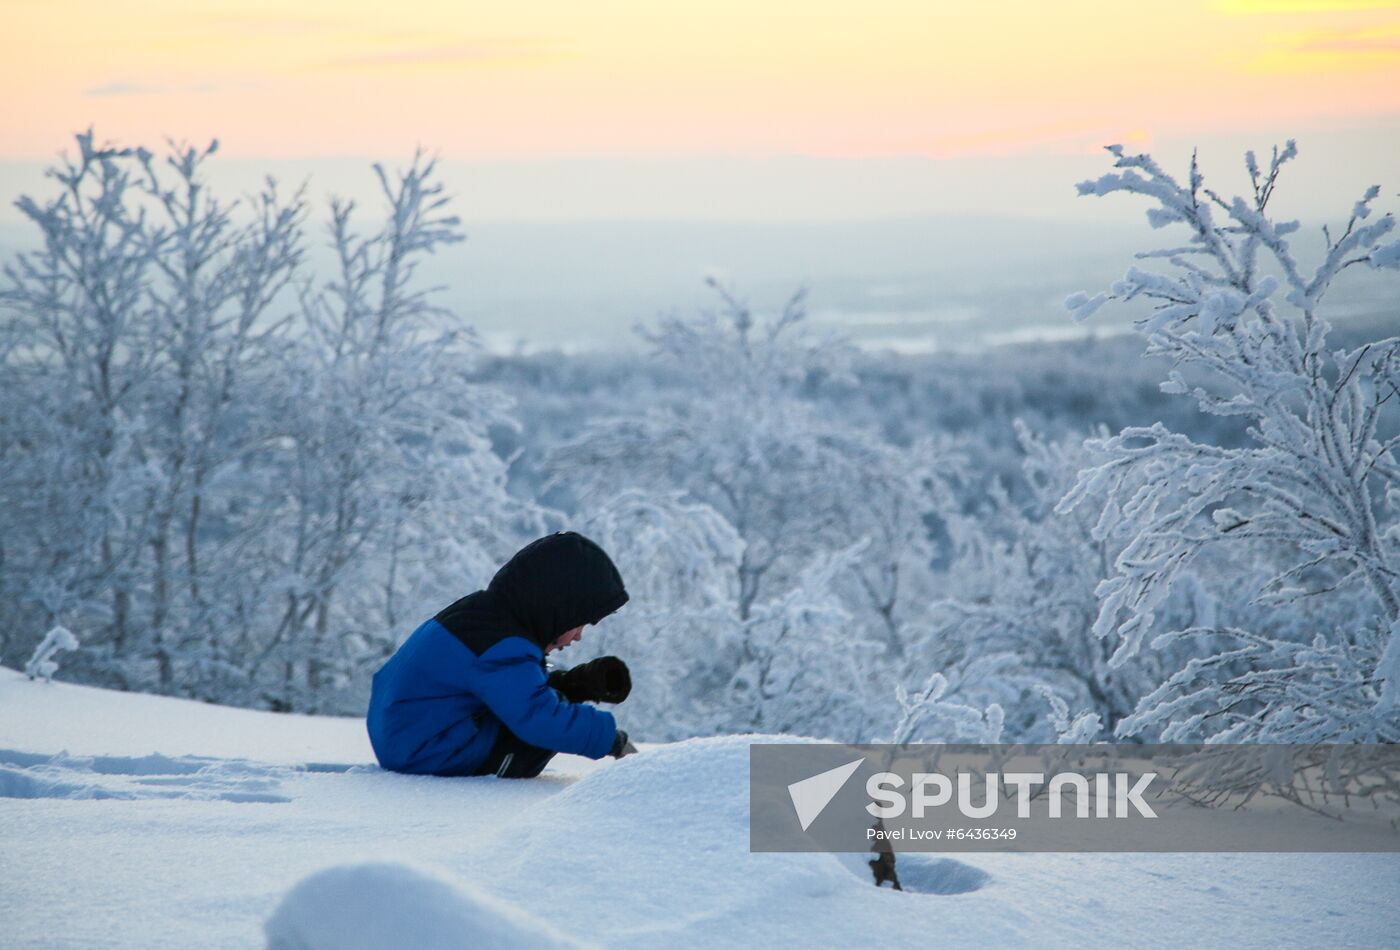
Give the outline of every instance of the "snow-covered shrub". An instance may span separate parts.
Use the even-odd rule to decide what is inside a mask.
[[[786,592],[757,604],[742,621],[727,644],[727,657],[738,664],[722,688],[707,697],[716,718],[724,715],[725,732],[774,732],[851,741],[867,738],[882,727],[881,710],[870,701],[877,687],[898,675],[883,660],[880,643],[866,636],[837,594],[837,576],[855,570],[857,560],[865,555],[867,543],[862,540],[841,550],[816,553]]]
[[[801,293],[790,299],[779,314],[766,321],[712,280],[722,306],[689,319],[669,317],[643,332],[656,363],[681,385],[652,404],[597,420],[555,450],[551,459],[556,481],[569,487],[585,509],[627,486],[662,494],[680,491],[720,512],[744,542],[736,576],[741,616],[747,618],[759,602],[783,595],[810,563],[814,552],[838,550],[864,538],[870,545],[858,568],[857,596],[849,605],[889,619],[878,633],[897,653],[901,614],[899,573],[913,571],[927,560],[921,516],[939,500],[930,486],[938,462],[931,451],[903,451],[825,413],[803,394],[806,389],[849,384],[850,349],[839,341],[803,333],[804,305]]]
[[[58,664],[54,658],[60,651],[73,651],[78,649],[80,645],[75,635],[65,627],[55,626],[48,631],[25,666],[24,672],[31,680],[41,678],[46,682],[51,681],[53,675],[57,672]]]
[[[982,709],[957,702],[947,697],[950,681],[942,672],[933,672],[921,688],[911,695],[901,683],[896,686],[896,701],[900,708],[900,716],[887,740],[893,744],[925,743],[997,743],[1001,741],[1004,724],[1004,711],[999,704],[993,703]]]
[[[742,556],[742,542],[724,517],[702,503],[685,501],[678,492],[661,496],[630,488],[583,513],[579,529],[600,543],[617,565],[632,597],[624,609],[604,621],[599,631],[559,658],[564,665],[575,664],[590,656],[613,654],[623,657],[632,669],[633,692],[619,712],[629,731],[644,740],[659,741],[720,731],[704,699],[726,682],[721,646],[737,624],[737,566]]]
[[[944,667],[953,670],[991,654],[1007,658],[998,677],[983,677],[982,703],[994,699],[1005,708],[1008,732],[1020,741],[1055,741],[1064,729],[1046,703],[1047,694],[1075,709],[1088,711],[1110,732],[1135,710],[1140,699],[1198,648],[1194,640],[1170,651],[1142,654],[1116,666],[1109,665],[1114,645],[1092,632],[1099,605],[1095,590],[1126,541],[1110,506],[1091,516],[1086,505],[1060,514],[1054,510],[1081,471],[1103,459],[1084,447],[1082,438],[1051,441],[1039,437],[1018,421],[1014,427],[1023,454],[1020,478],[1014,488],[995,480],[984,491],[984,502],[974,510],[948,518],[955,555],[943,578],[947,594],[932,604],[933,632],[923,649]],[[1214,601],[1187,575],[1179,586],[1184,589],[1162,610],[1167,619],[1197,624],[1214,618]]]
[[[753,605],[743,617],[736,569],[745,547],[733,527],[713,509],[701,503],[630,489],[619,494],[581,523],[612,555],[633,596],[626,608],[605,622],[599,636],[588,641],[586,655],[621,654],[633,669],[634,692],[619,713],[631,731],[648,740],[767,730],[850,738],[864,735],[880,711],[871,707],[867,690],[881,645],[862,638],[836,593],[835,575],[853,570],[865,545],[814,557],[795,584],[780,596]]]
[[[1107,524],[1119,526],[1126,539],[1102,585],[1094,632],[1116,645],[1107,665],[1118,670],[1138,655],[1170,597],[1196,569],[1195,576],[1226,609],[1249,616],[1253,629],[1228,628],[1212,619],[1154,638],[1160,648],[1203,634],[1223,638],[1223,649],[1186,661],[1117,726],[1120,736],[1160,729],[1166,737],[1225,741],[1308,742],[1400,739],[1400,713],[1391,702],[1400,651],[1400,484],[1399,434],[1400,338],[1379,339],[1351,349],[1329,349],[1329,325],[1318,308],[1340,273],[1353,267],[1396,267],[1397,242],[1385,243],[1396,223],[1390,214],[1373,218],[1374,186],[1354,205],[1340,234],[1323,228],[1321,257],[1310,273],[1297,259],[1291,242],[1299,223],[1273,220],[1267,208],[1283,166],[1297,155],[1292,141],[1262,169],[1251,152],[1245,159],[1253,194],[1228,200],[1206,187],[1194,157],[1184,185],[1148,157],[1110,148],[1119,171],[1079,185],[1081,195],[1129,193],[1148,197],[1153,227],[1185,227],[1186,242],[1137,256],[1165,267],[1134,266],[1108,293],[1073,295],[1066,305],[1082,320],[1108,301],[1146,298],[1156,303],[1155,313],[1138,323],[1152,354],[1173,361],[1163,391],[1191,396],[1202,412],[1246,420],[1249,440],[1239,447],[1210,444],[1160,425],[1132,427],[1089,444],[1104,460],[1087,468],[1057,509],[1064,515],[1106,497],[1095,537],[1108,538]],[[1311,630],[1289,629],[1299,612],[1311,618]]]
[[[666,672],[694,701],[669,708],[681,734],[735,730],[783,730],[853,739],[888,730],[886,702],[870,703],[868,696],[888,697],[910,667],[922,679],[925,658],[905,658],[905,646],[923,621],[922,600],[930,595],[932,550],[924,517],[944,502],[938,477],[941,457],[925,442],[903,450],[823,412],[807,395],[812,388],[846,384],[850,351],[842,344],[802,333],[804,310],[800,293],[769,321],[713,282],[722,306],[692,319],[668,318],[644,333],[656,361],[678,385],[644,409],[632,408],[592,422],[554,451],[550,467],[586,517],[597,518],[605,536],[618,536],[606,511],[621,487],[633,511],[650,510],[651,526],[639,529],[642,539],[690,533],[675,517],[688,504],[730,537],[722,546],[673,544],[663,557],[621,555],[641,569],[643,597],[675,619],[658,627]],[[705,576],[702,604],[666,577],[686,573]],[[638,547],[623,531],[617,551]]]
[[[1085,711],[1075,715],[1071,713],[1067,703],[1047,687],[1039,687],[1038,690],[1049,705],[1051,722],[1055,730],[1057,744],[1068,745],[1092,744],[1098,740],[1102,734],[1104,726],[1099,713]]]

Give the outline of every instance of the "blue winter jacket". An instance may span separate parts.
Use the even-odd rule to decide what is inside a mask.
[[[547,684],[541,648],[521,636],[502,638],[477,655],[433,618],[421,625],[375,676],[367,723],[372,745],[383,768],[417,774],[470,775],[486,758],[503,724],[529,745],[598,759],[609,753],[617,730],[612,714],[588,705],[566,703]]]
[[[375,675],[366,724],[376,756],[385,769],[416,774],[471,775],[483,764],[503,727],[531,746],[598,759],[609,753],[618,730],[612,714],[592,706],[565,702],[547,683],[543,648],[568,629],[599,620],[625,603],[627,595],[614,565],[596,544],[572,532],[561,532],[528,545],[496,574],[488,588],[462,598],[419,627]]]

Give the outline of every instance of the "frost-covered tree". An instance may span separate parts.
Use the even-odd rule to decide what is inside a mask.
[[[810,396],[824,387],[849,385],[849,349],[838,341],[816,339],[803,332],[804,304],[799,293],[773,318],[765,320],[712,280],[721,305],[692,319],[668,318],[643,333],[670,384],[643,408],[629,408],[592,422],[553,452],[550,467],[603,537],[615,538],[620,555],[640,577],[642,596],[671,619],[656,618],[654,665],[672,680],[668,732],[684,734],[741,730],[790,731],[852,739],[882,735],[890,728],[894,685],[909,676],[924,678],[923,658],[906,656],[906,644],[925,628],[933,552],[925,517],[947,502],[939,477],[942,456],[927,443],[901,449],[833,416]],[[680,524],[688,516],[715,527],[702,533],[710,541],[629,555],[635,544],[615,529],[619,504],[639,522],[633,534],[646,538],[694,534]],[[634,624],[647,622],[635,615],[618,620],[628,643],[638,644]],[[705,577],[699,586],[676,585],[674,576]]]
[[[733,711],[723,709],[718,719],[709,707],[710,698],[730,680],[735,665],[724,661],[726,639],[738,629],[736,567],[742,556],[742,542],[727,521],[709,506],[684,499],[679,491],[667,496],[629,488],[591,509],[579,523],[582,530],[606,549],[624,576],[631,598],[626,608],[606,620],[596,635],[590,634],[578,649],[580,656],[613,654],[624,657],[633,671],[633,688],[625,715],[636,735],[658,740],[721,732],[720,719],[728,720]]]
[[[737,573],[745,545],[735,530],[716,510],[674,492],[669,496],[629,488],[592,511],[581,525],[612,554],[633,595],[627,609],[606,621],[599,636],[588,638],[586,654],[622,654],[634,670],[634,689],[625,714],[638,735],[659,740],[728,732],[775,731],[854,739],[866,737],[884,712],[869,702],[881,652],[878,643],[866,640],[836,593],[835,575],[852,570],[863,545],[814,558],[796,584],[779,597],[761,602],[742,615]]]
[[[420,614],[476,582],[539,525],[534,507],[507,496],[504,461],[490,448],[488,425],[509,423],[504,398],[492,387],[464,382],[475,355],[471,335],[455,331],[415,272],[424,256],[461,237],[431,163],[420,157],[398,177],[376,168],[387,205],[383,224],[359,233],[349,204],[332,203],[329,235],[338,270],[328,281],[309,273],[302,232],[308,212],[300,194],[284,199],[273,182],[243,201],[223,202],[210,190],[204,168],[216,150],[174,146],[164,161],[145,150],[99,146],[89,132],[78,137],[78,155],[50,171],[60,193],[46,202],[22,197],[17,206],[38,227],[43,243],[7,264],[0,338],[0,459],[0,624],[8,633],[66,624],[81,633],[85,646],[70,665],[82,678],[229,701],[308,709],[359,705],[341,691],[365,690],[364,668],[379,663]],[[0,646],[21,660],[26,638],[10,635]]]
[[[1140,699],[1200,646],[1194,641],[1171,650],[1140,653],[1120,664],[1110,664],[1115,645],[1092,631],[1100,608],[1096,589],[1126,542],[1114,508],[1104,507],[1095,515],[1087,504],[1059,514],[1053,509],[1075,483],[1077,473],[1104,460],[1084,447],[1083,439],[1045,440],[1017,421],[1015,429],[1023,455],[1021,484],[1014,493],[998,480],[988,486],[982,506],[949,519],[955,554],[944,581],[948,594],[933,604],[936,623],[927,650],[953,670],[990,654],[1007,658],[995,677],[961,677],[967,690],[1004,706],[1009,733],[1021,740],[1049,741],[1062,730],[1054,720],[1059,704],[1093,717],[1110,731],[1135,711]],[[1180,578],[1178,594],[1161,609],[1160,624],[1212,624],[1216,615],[1215,601],[1190,572]]]
[[[785,596],[819,552],[833,552],[864,540],[864,553],[836,583],[843,586],[844,602],[895,657],[902,651],[907,613],[924,590],[917,578],[930,559],[924,516],[939,505],[937,454],[925,444],[904,451],[826,413],[803,393],[810,388],[848,383],[849,348],[838,341],[803,334],[804,296],[795,294],[776,317],[763,321],[742,301],[713,281],[722,305],[689,320],[671,316],[643,333],[657,361],[678,385],[648,407],[597,420],[552,453],[556,480],[571,489],[586,509],[625,485],[664,494],[679,490],[719,512],[743,541],[742,554],[735,568],[740,618],[747,620],[761,603]]]
[[[229,572],[202,529],[207,486],[258,434],[258,418],[240,400],[271,382],[268,309],[299,263],[300,201],[283,202],[270,182],[241,222],[204,187],[201,168],[216,146],[202,151],[179,147],[161,164],[146,150],[97,146],[90,132],[77,137],[78,155],[49,171],[60,192],[48,202],[22,197],[16,204],[42,235],[41,249],[18,255],[5,269],[8,282],[0,300],[13,322],[0,378],[8,433],[4,443],[9,549],[5,611],[12,622],[49,624],[63,619],[87,631],[84,658],[126,685],[154,674],[163,688],[171,687],[170,637],[199,623],[204,572],[219,579]]]
[[[217,150],[214,143],[202,152],[185,146],[174,151],[164,163],[174,180],[166,182],[149,152],[137,151],[143,173],[141,188],[157,216],[152,259],[156,272],[147,293],[155,328],[154,352],[159,362],[149,397],[141,409],[146,422],[131,440],[136,459],[151,475],[146,499],[149,560],[149,621],[160,690],[174,686],[176,655],[189,658],[194,644],[209,645],[208,626],[219,621],[222,605],[210,597],[240,565],[227,561],[222,546],[210,544],[203,534],[216,480],[269,436],[268,420],[247,412],[251,387],[271,384],[279,347],[286,339],[286,321],[271,313],[272,304],[293,280],[302,261],[300,230],[305,211],[299,196],[284,204],[272,180],[253,198],[246,221],[235,221],[235,208],[218,200],[203,178],[203,164]]]
[[[297,335],[284,353],[285,382],[276,395],[285,450],[273,463],[285,483],[273,515],[284,527],[273,545],[262,545],[260,598],[273,588],[276,617],[269,636],[251,645],[255,674],[278,668],[283,685],[268,692],[268,699],[304,709],[328,688],[349,685],[351,674],[391,653],[406,628],[488,576],[511,550],[513,540],[541,529],[536,510],[505,492],[506,462],[492,451],[487,431],[492,424],[510,424],[505,397],[494,388],[466,382],[476,346],[473,336],[450,328],[450,314],[433,303],[433,288],[420,286],[415,273],[424,256],[463,238],[430,162],[421,157],[396,177],[374,166],[388,210],[381,225],[364,235],[354,229],[354,203],[333,201],[328,231],[337,271],[325,284],[302,289]]]
[[[1400,736],[1396,681],[1400,676],[1400,459],[1396,455],[1400,375],[1400,338],[1380,339],[1352,349],[1329,349],[1329,324],[1319,309],[1331,284],[1349,268],[1400,268],[1400,242],[1390,240],[1394,217],[1372,215],[1379,188],[1366,190],[1339,232],[1324,227],[1316,266],[1302,265],[1293,246],[1299,223],[1273,219],[1268,206],[1284,167],[1297,153],[1291,141],[1262,168],[1251,152],[1246,159],[1252,194],[1227,200],[1206,186],[1194,157],[1183,184],[1148,157],[1111,148],[1118,171],[1078,186],[1082,195],[1138,194],[1154,203],[1148,214],[1152,226],[1184,228],[1186,241],[1138,256],[1159,266],[1134,267],[1106,293],[1073,295],[1066,304],[1082,320],[1109,300],[1149,299],[1156,310],[1138,325],[1148,342],[1147,352],[1173,361],[1163,390],[1191,396],[1204,413],[1244,418],[1249,442],[1233,448],[1206,443],[1161,425],[1134,427],[1090,444],[1106,460],[1085,470],[1058,510],[1066,515],[1095,497],[1108,498],[1103,520],[1123,525],[1129,536],[1098,591],[1102,600],[1093,631],[1116,642],[1108,665],[1119,668],[1138,653],[1171,593],[1205,557],[1220,554],[1210,580],[1217,598],[1252,609],[1251,627],[1206,623],[1157,637],[1157,646],[1204,634],[1220,635],[1234,646],[1188,662],[1158,687],[1118,729],[1120,736],[1158,729],[1165,740],[1203,737],[1218,741],[1396,741]],[[1307,617],[1309,630],[1292,628],[1295,617]]]

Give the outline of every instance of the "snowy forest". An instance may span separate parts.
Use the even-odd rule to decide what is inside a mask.
[[[1082,196],[1137,203],[1163,241],[1123,260],[1123,279],[1067,299],[1065,320],[1092,321],[1101,307],[1141,306],[1136,335],[920,357],[869,352],[807,328],[803,293],[761,302],[715,279],[709,309],[656,316],[637,328],[643,354],[490,355],[418,271],[429,254],[469,235],[432,160],[420,154],[399,171],[375,165],[382,205],[322,204],[272,181],[256,196],[216,196],[205,179],[217,148],[115,149],[86,134],[50,174],[51,190],[19,199],[35,248],[5,261],[0,315],[0,663],[80,682],[281,711],[362,714],[372,674],[421,620],[484,582],[521,543],[565,527],[595,538],[616,560],[633,599],[570,654],[619,654],[631,665],[637,689],[620,719],[646,741],[761,730],[849,741],[1395,742],[1400,740],[1400,352],[1395,324],[1331,321],[1328,289],[1369,270],[1400,271],[1400,236],[1372,186],[1328,228],[1274,219],[1269,199],[1287,185],[1294,144],[1245,158],[1250,192],[1217,194],[1195,160],[1180,175],[1115,146],[1103,177],[1077,185]]]

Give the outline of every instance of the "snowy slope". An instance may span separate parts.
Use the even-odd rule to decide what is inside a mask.
[[[362,720],[337,717],[318,717],[244,710],[138,693],[122,693],[62,683],[31,683],[20,673],[0,666],[0,744],[2,748],[51,753],[62,749],[76,755],[141,755],[156,751],[169,756],[194,755],[257,759],[266,763],[295,764],[318,758],[360,764],[374,764],[374,758]]]
[[[391,775],[374,768],[359,720],[277,715],[58,684],[39,684],[0,668],[0,947],[259,947],[269,932],[281,947],[433,946],[888,945],[957,941],[964,945],[1259,946],[1326,944],[1392,946],[1399,928],[1400,856],[1379,855],[902,855],[899,869],[911,893],[875,890],[855,859],[820,855],[751,855],[747,849],[746,739],[731,737],[660,746],[620,762],[600,764],[564,756],[540,780],[438,779]]]

